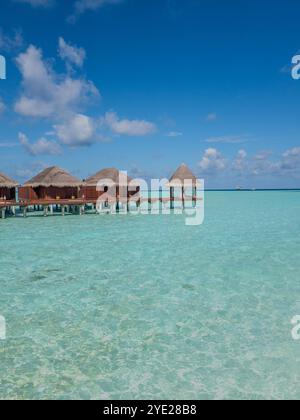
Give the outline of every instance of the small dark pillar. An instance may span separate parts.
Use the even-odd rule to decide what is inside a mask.
[[[126,197],[127,202],[126,200],[127,209],[127,213],[131,212],[130,211],[129,196],[130,198],[129,194],[129,190],[128,186],[126,191],[127,199]]]
[[[171,187],[170,190],[170,208],[173,209],[174,209],[174,187]]]
[[[196,185],[193,189],[193,202],[196,207],[197,204],[197,187]]]

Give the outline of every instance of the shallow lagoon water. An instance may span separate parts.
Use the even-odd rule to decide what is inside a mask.
[[[7,324],[7,341],[0,341],[0,398],[45,399],[195,399],[245,399],[300,398],[300,342],[293,341],[291,335],[291,318],[300,312],[300,192],[207,192],[206,197],[206,212],[204,226],[186,227],[183,216],[121,216],[100,215],[16,218],[0,220],[0,314],[5,316]]]

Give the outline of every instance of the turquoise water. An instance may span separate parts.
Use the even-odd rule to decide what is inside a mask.
[[[183,216],[99,216],[94,215],[0,220],[0,266],[0,314],[6,317],[7,341],[0,341],[0,398],[49,399],[133,399],[137,398],[192,399],[225,399],[300,398],[300,342],[292,341],[290,319],[300,312],[300,192],[211,192],[206,194],[206,216],[204,226],[186,227]]]

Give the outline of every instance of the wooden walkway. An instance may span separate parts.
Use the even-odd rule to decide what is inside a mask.
[[[138,198],[132,197],[127,199],[125,198],[113,198],[109,197],[109,198],[94,200],[79,199],[53,200],[30,200],[10,201],[0,201],[0,208],[7,207],[14,207],[47,206],[75,206],[93,204],[97,204],[98,202],[121,203],[148,202],[149,204],[154,203],[161,202],[165,203],[176,202],[182,202],[183,200],[180,198]],[[202,198],[197,197],[185,197],[184,201],[202,201]]]

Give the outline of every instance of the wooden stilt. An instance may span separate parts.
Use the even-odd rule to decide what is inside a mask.
[[[171,187],[170,190],[170,207],[173,211],[174,207],[174,187]]]
[[[165,207],[163,193],[163,189],[161,186],[159,189],[160,208],[160,212],[163,214]]]

